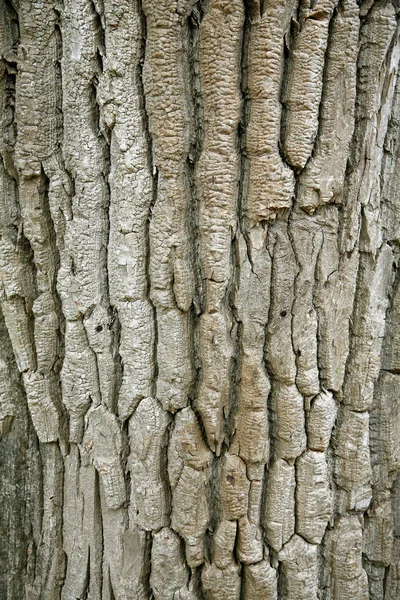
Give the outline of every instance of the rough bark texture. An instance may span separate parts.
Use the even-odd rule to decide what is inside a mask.
[[[399,600],[400,596],[400,145],[399,6],[397,2],[365,0],[63,0],[0,0],[0,489],[1,497],[0,597],[9,600]]]

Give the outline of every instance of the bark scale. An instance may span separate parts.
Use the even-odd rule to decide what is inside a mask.
[[[399,8],[396,2],[363,0],[179,0],[1,0],[0,9],[0,465],[2,534],[0,596],[8,600],[284,600],[395,600],[400,597],[400,412],[398,394],[400,367],[400,145]]]

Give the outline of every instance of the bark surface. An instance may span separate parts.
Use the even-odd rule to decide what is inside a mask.
[[[400,599],[400,145],[399,7],[398,2],[359,0],[0,0],[0,565],[0,598],[11,600],[396,600]]]

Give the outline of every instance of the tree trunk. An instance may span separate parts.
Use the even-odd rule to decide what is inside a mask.
[[[0,0],[0,145],[0,366],[1,598],[7,600],[398,600],[400,596],[400,291],[400,144],[399,7],[397,2],[360,0],[63,0]]]

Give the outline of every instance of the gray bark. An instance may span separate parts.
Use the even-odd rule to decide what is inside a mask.
[[[400,224],[400,48],[398,3],[378,0],[63,0],[0,0],[0,531],[0,598],[11,600],[395,600],[400,597],[400,303],[399,272]]]

